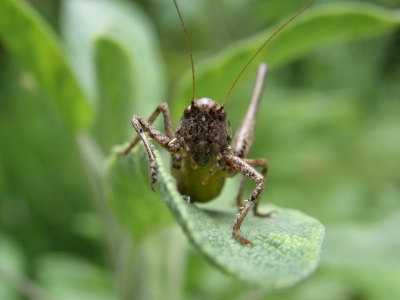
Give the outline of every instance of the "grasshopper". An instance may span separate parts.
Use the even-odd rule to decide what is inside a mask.
[[[133,115],[131,122],[138,135],[121,154],[126,156],[141,139],[147,152],[150,164],[151,188],[154,192],[154,185],[157,180],[157,166],[154,152],[146,134],[158,144],[170,153],[172,158],[172,174],[176,180],[178,191],[183,195],[189,196],[191,202],[207,202],[215,198],[220,194],[226,178],[232,177],[239,173],[243,175],[236,200],[239,209],[239,213],[232,227],[232,235],[241,245],[252,244],[249,240],[240,234],[240,228],[251,207],[255,216],[264,218],[270,217],[273,212],[263,213],[258,212],[258,204],[263,190],[268,169],[268,162],[264,159],[251,159],[247,158],[253,142],[256,117],[267,69],[265,64],[260,64],[253,94],[249,107],[234,137],[224,107],[227,99],[236,83],[247,67],[272,38],[278,34],[283,28],[317,0],[313,0],[286,22],[271,36],[264,43],[244,67],[233,84],[221,105],[209,98],[195,99],[195,80],[194,65],[188,37],[176,0],[173,0],[183,29],[190,58],[193,84],[191,104],[185,109],[175,132],[172,125],[168,103],[161,103],[147,120],[138,115]],[[242,196],[246,176],[250,178],[255,182],[256,186],[248,199],[242,204]],[[152,124],[161,112],[163,116],[166,135],[155,128]],[[257,167],[261,168],[261,172],[256,171]]]

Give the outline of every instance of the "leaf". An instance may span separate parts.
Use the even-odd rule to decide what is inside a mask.
[[[114,145],[130,139],[133,135],[134,130],[129,123],[131,116],[134,112],[132,105],[134,103],[132,95],[131,72],[130,64],[131,60],[128,52],[118,41],[111,37],[104,36],[96,39],[96,47],[97,77],[99,84],[99,102],[94,130],[96,139],[101,145],[103,150],[108,153],[109,149]]]
[[[266,210],[274,210],[278,212],[268,219],[262,219],[249,216],[242,227],[242,233],[253,242],[254,246],[242,246],[232,238],[231,230],[235,216],[235,210],[219,211],[203,210],[187,202],[177,191],[174,180],[166,169],[157,151],[155,151],[158,165],[158,182],[156,186],[160,190],[164,200],[177,222],[182,228],[195,248],[213,264],[226,273],[250,285],[267,287],[273,289],[291,286],[305,278],[313,272],[317,266],[319,261],[321,245],[324,237],[324,228],[320,222],[298,211],[279,208],[270,204],[262,209]],[[108,191],[113,190],[112,204],[115,208],[118,195],[119,186],[130,185],[139,186],[142,182],[132,180],[126,175],[127,169],[127,164],[116,160],[128,160],[135,173],[142,168],[142,176],[147,177],[147,183],[141,188],[150,191],[147,160],[144,151],[140,151],[141,147],[136,147],[128,157],[130,158],[116,157],[116,152],[121,149],[115,149],[109,160],[107,175]],[[147,193],[143,192],[138,195],[131,194],[132,202],[136,196],[150,208],[157,204],[154,199],[147,199]],[[134,213],[134,208],[128,206],[126,202],[125,214]],[[119,204],[120,209],[123,209],[124,204]],[[111,183],[111,177],[115,178]]]
[[[0,232],[0,254],[1,258],[0,265],[0,299],[20,299],[18,291],[19,285],[17,284],[18,280],[16,278],[21,279],[19,278],[23,277],[26,271],[26,260],[23,252],[21,247],[16,244],[14,240]]]
[[[147,154],[139,147],[134,148],[130,155],[126,157],[117,155],[121,151],[126,147],[114,147],[112,154],[109,157],[105,166],[104,187],[106,198],[120,222],[131,231],[135,239],[140,239],[153,230],[171,222],[172,221],[163,204],[159,193],[154,193],[150,188],[150,182],[148,172]]]
[[[17,56],[33,73],[48,96],[47,100],[56,108],[56,110],[70,129],[75,130],[87,128],[92,121],[92,111],[87,98],[76,80],[60,42],[53,31],[49,27],[31,7],[27,5],[25,1],[5,0],[0,2],[0,36],[5,45],[13,55]]]
[[[70,254],[62,253],[48,253],[37,257],[35,266],[38,280],[45,288],[54,299],[86,299],[107,300],[116,299],[116,297],[112,282],[111,274],[106,270],[82,258],[74,256]]]
[[[127,109],[128,118],[127,125],[135,108],[135,113],[148,116],[161,102],[165,101],[167,87],[166,83],[164,65],[154,26],[140,7],[134,3],[107,0],[99,1],[63,0],[62,5],[62,21],[61,28],[64,39],[70,50],[77,74],[88,93],[98,100],[102,100],[101,96],[107,98],[107,92],[118,83],[118,78],[126,72],[124,81],[119,83],[125,84],[129,83],[130,86],[124,86],[123,90],[129,90],[129,95],[112,99],[116,102],[126,102],[122,105],[131,105],[130,109]],[[110,76],[110,71],[105,70],[105,65],[114,62],[113,52],[118,55],[117,59],[125,61],[125,70],[117,70],[116,76]],[[102,103],[96,103],[101,110]]]
[[[400,210],[395,210],[383,220],[372,225],[363,225],[351,223],[331,226],[329,235],[324,246],[325,250],[324,263],[335,267],[354,268],[370,268],[375,270],[381,269],[386,272],[392,269],[399,271],[400,267],[400,233],[398,229],[400,225]]]
[[[369,37],[387,33],[396,30],[400,25],[400,19],[398,11],[393,11],[374,5],[358,2],[360,3],[344,3],[324,5],[316,5],[305,12],[290,24],[275,37],[270,42],[260,53],[247,71],[243,75],[236,86],[233,94],[240,94],[240,90],[244,88],[248,82],[254,83],[255,79],[255,72],[258,63],[262,61],[267,63],[270,69],[276,68],[316,49],[329,44]],[[233,44],[224,51],[205,61],[196,65],[196,98],[209,97],[219,102],[223,100],[234,81],[244,66],[262,45],[277,29],[286,19],[272,28],[268,29],[261,33]],[[192,94],[192,85],[191,76],[188,71],[179,82],[174,99],[174,114],[180,115],[182,108],[186,106]]]

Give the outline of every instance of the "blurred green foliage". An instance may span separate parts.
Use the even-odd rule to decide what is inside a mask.
[[[134,112],[146,117],[159,103],[169,100],[175,125],[188,101],[185,92],[191,86],[188,74],[178,79],[188,68],[188,55],[177,16],[171,1],[160,0],[142,1],[22,0],[0,0],[0,299],[167,299],[366,299],[400,299],[400,235],[399,231],[400,175],[400,64],[399,5],[397,0],[379,0],[351,4],[341,1],[331,4],[321,0],[307,11],[308,16],[318,16],[325,10],[327,15],[344,17],[329,26],[331,38],[320,31],[321,26],[310,26],[291,42],[296,53],[275,64],[267,55],[274,50],[272,41],[261,58],[271,65],[257,125],[255,143],[250,157],[267,157],[271,165],[263,200],[285,207],[298,209],[319,219],[328,228],[320,267],[314,275],[298,286],[271,294],[264,290],[247,288],[217,271],[191,250],[180,230],[176,228],[158,193],[152,193],[147,206],[159,206],[159,223],[136,228],[141,239],[133,239],[127,228],[116,222],[106,200],[101,181],[104,160],[113,145],[126,142],[135,135],[128,121]],[[308,2],[295,0],[207,1],[190,0],[179,3],[192,44],[198,79],[198,97],[209,96],[218,101],[227,91],[247,54],[266,36],[265,29],[284,20]],[[250,97],[257,66],[254,62],[234,90],[226,106],[232,125],[236,128]],[[222,196],[210,205],[229,207],[231,198]],[[366,23],[348,13],[352,5],[362,16],[371,16]],[[312,41],[323,40],[307,50],[296,47],[305,40]],[[138,215],[146,214],[147,208],[145,204],[138,208]],[[359,32],[357,26],[363,23],[366,29]]]

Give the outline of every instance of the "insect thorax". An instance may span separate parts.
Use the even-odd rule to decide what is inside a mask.
[[[208,98],[202,98],[193,101],[191,105],[186,108],[177,128],[176,136],[179,141],[182,137],[183,138],[194,160],[199,167],[207,167],[213,162],[214,162],[217,155],[226,150],[231,141],[232,135],[231,128],[225,112],[219,104],[213,100]]]

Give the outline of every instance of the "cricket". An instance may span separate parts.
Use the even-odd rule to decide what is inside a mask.
[[[267,65],[262,62],[259,66],[254,90],[249,107],[235,135],[232,137],[232,130],[224,108],[227,100],[237,82],[243,73],[254,59],[271,40],[293,20],[317,0],[312,0],[272,34],[251,58],[243,68],[236,78],[221,105],[217,102],[209,98],[195,98],[195,75],[193,58],[187,32],[179,9],[176,0],[173,0],[183,31],[190,58],[192,77],[192,97],[190,105],[186,107],[174,133],[169,108],[167,103],[160,104],[147,120],[138,115],[133,115],[131,122],[138,135],[120,155],[127,155],[141,140],[147,152],[150,168],[150,187],[155,192],[154,185],[157,181],[157,165],[154,152],[148,136],[171,154],[171,172],[177,183],[177,189],[183,195],[190,196],[190,202],[207,202],[213,200],[221,193],[225,180],[238,174],[243,175],[241,181],[236,201],[239,212],[232,226],[232,235],[235,240],[242,245],[252,245],[251,241],[241,235],[240,230],[242,224],[251,209],[256,217],[267,218],[274,212],[262,213],[258,212],[258,206],[265,183],[265,179],[268,171],[268,163],[266,159],[252,159],[248,157],[254,138],[254,132],[257,114],[267,70]],[[247,200],[242,200],[246,177],[252,179],[256,186]],[[162,112],[164,119],[165,134],[151,125]],[[260,173],[256,168],[262,168]]]

